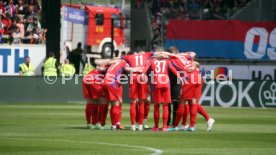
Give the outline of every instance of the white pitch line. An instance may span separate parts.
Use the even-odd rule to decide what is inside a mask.
[[[64,140],[60,140],[56,139],[58,140],[50,139],[36,139],[20,138],[3,138],[6,139],[23,140],[37,141],[41,141],[56,142],[61,142],[74,143],[91,144],[107,145],[114,146],[127,147],[132,148],[136,148],[146,150],[152,151],[154,152],[149,155],[159,155],[163,153],[163,151],[161,151],[161,150],[150,147],[139,146],[123,144],[116,144],[101,142],[94,142],[80,141]]]

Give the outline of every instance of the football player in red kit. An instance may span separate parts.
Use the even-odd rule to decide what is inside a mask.
[[[136,123],[139,123],[138,130],[142,131],[143,129],[144,118],[145,112],[145,102],[146,104],[146,110],[147,114],[149,110],[149,102],[147,101],[147,97],[149,93],[149,90],[148,83],[142,80],[145,79],[141,76],[145,76],[147,75],[142,75],[138,72],[132,72],[134,73],[130,75],[129,86],[130,107],[131,128],[130,129],[134,131],[136,130]],[[143,68],[145,65],[147,61],[153,54],[153,52],[144,52],[143,50],[139,50],[139,52],[137,53],[128,54],[121,57],[124,60],[132,67],[139,68]]]
[[[198,112],[204,116],[207,121],[207,131],[210,131],[215,121],[211,118],[210,118],[206,112],[198,102],[202,92],[202,86],[203,82],[200,73],[199,69],[193,64],[196,64],[192,61],[195,56],[195,52],[188,52],[183,54],[179,54],[176,56],[171,55],[171,59],[172,63],[177,70],[178,68],[178,71],[185,71],[185,75],[187,79],[182,87],[182,91],[180,97],[180,103],[178,107],[177,113],[174,124],[173,123],[173,128],[169,129],[170,130],[178,130],[178,124],[182,117],[183,117],[183,124],[185,124],[190,110],[190,123],[189,127],[181,126],[180,129],[184,129],[185,130],[187,128],[188,131],[193,131],[195,130],[194,126],[195,126],[197,112]]]
[[[102,87],[101,83],[104,76],[103,73],[105,70],[105,68],[103,67],[97,66],[96,69],[93,70],[83,77],[82,83],[84,98],[85,98],[87,103],[86,105],[85,114],[87,123],[87,127],[92,129],[99,128],[100,128],[99,124],[96,124],[100,121],[98,117],[99,116],[99,112],[100,100],[102,96]]]
[[[212,128],[215,122],[215,120],[208,115],[208,114],[204,109],[199,103],[200,98],[202,94],[202,90],[203,82],[201,82],[199,88],[197,90],[196,94],[197,108],[197,112],[202,115],[205,119],[207,123],[207,132],[211,131]],[[183,117],[182,124],[179,128],[179,130],[187,130],[188,128],[188,126],[186,125],[188,118],[190,106],[187,104],[185,104],[185,109]],[[198,62],[194,61],[195,59],[196,54],[193,52],[186,52],[186,54],[190,55],[189,58],[187,56],[185,57],[191,60],[192,60],[192,64],[195,70],[193,70],[199,74],[200,74],[199,66],[200,64]]]
[[[149,59],[145,68],[143,72],[144,73],[149,69],[147,68],[151,67],[152,73],[151,75],[153,87],[153,92],[154,112],[154,126],[151,131],[158,131],[159,129],[159,125],[158,127],[159,121],[159,116],[160,114],[159,109],[161,104],[163,107],[163,125],[162,127],[163,131],[167,131],[168,111],[168,106],[171,102],[170,87],[168,73],[168,69],[171,69],[173,73],[177,74],[177,73],[176,69],[172,66],[171,62],[167,59],[161,58],[156,57],[156,58]],[[152,77],[153,74],[153,79]]]
[[[192,71],[194,70],[192,64],[193,63],[189,60],[185,58],[187,57],[180,55],[169,54],[170,56],[170,60],[174,67],[179,71],[178,76],[182,77],[182,79],[185,79],[182,88],[181,92],[180,99],[176,116],[173,126],[176,127],[178,126],[179,122],[183,116],[185,108],[185,105],[187,101],[190,105],[190,124],[189,131],[194,131],[194,126],[196,121],[197,111],[196,99],[195,95],[199,88],[200,84],[202,81],[200,76],[201,75],[196,72]],[[172,129],[168,129],[169,131]]]
[[[106,98],[112,105],[112,107],[110,111],[110,114],[112,126],[111,130],[116,130],[117,128],[117,122],[119,122],[120,112],[120,103],[122,103],[122,97],[123,93],[122,86],[119,80],[120,78],[120,76],[124,70],[132,72],[138,72],[138,70],[134,68],[130,68],[126,61],[122,60],[113,60],[111,61],[110,62],[111,66],[108,69],[105,75],[105,77],[103,81],[103,89],[106,96]]]

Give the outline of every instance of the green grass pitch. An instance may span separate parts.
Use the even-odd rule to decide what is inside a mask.
[[[78,104],[0,104],[0,155],[7,155],[84,155],[88,154],[96,155],[100,154],[107,155],[137,155],[162,154],[166,155],[187,154],[201,155],[210,154],[223,155],[221,154],[232,155],[276,155],[276,113],[275,109],[260,109],[238,108],[205,107],[211,116],[217,120],[213,132],[207,133],[205,120],[199,115],[197,125],[197,129],[195,133],[181,132],[174,132],[166,133],[160,132],[154,133],[150,131],[137,132],[127,131],[105,131],[85,129],[84,105]],[[124,126],[129,126],[129,106],[124,104],[122,122]],[[153,126],[152,114],[150,112],[149,125]],[[106,121],[110,124],[110,120]]]

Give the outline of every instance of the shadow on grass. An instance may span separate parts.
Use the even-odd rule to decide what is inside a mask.
[[[68,126],[63,128],[67,129],[82,130],[101,130],[99,129],[90,129],[85,126]],[[125,131],[123,130],[127,131],[130,131],[130,126],[125,126],[125,128],[120,130]],[[148,129],[144,129],[144,131],[149,131],[152,129],[150,128],[146,128]],[[111,130],[111,126],[110,129],[103,129],[103,131],[106,130]],[[139,129],[135,130],[138,131],[138,130]]]

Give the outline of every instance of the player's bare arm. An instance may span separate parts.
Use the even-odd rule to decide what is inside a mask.
[[[154,52],[154,55],[162,55],[171,56],[175,56],[175,54],[164,51],[157,51],[159,52]]]
[[[188,52],[183,53],[186,54],[190,56],[191,58],[191,60],[195,60],[196,54],[196,53],[192,51],[188,51]]]
[[[125,71],[132,72],[137,72],[142,73],[143,70],[141,68],[137,67],[125,67],[125,69],[124,67]]]

